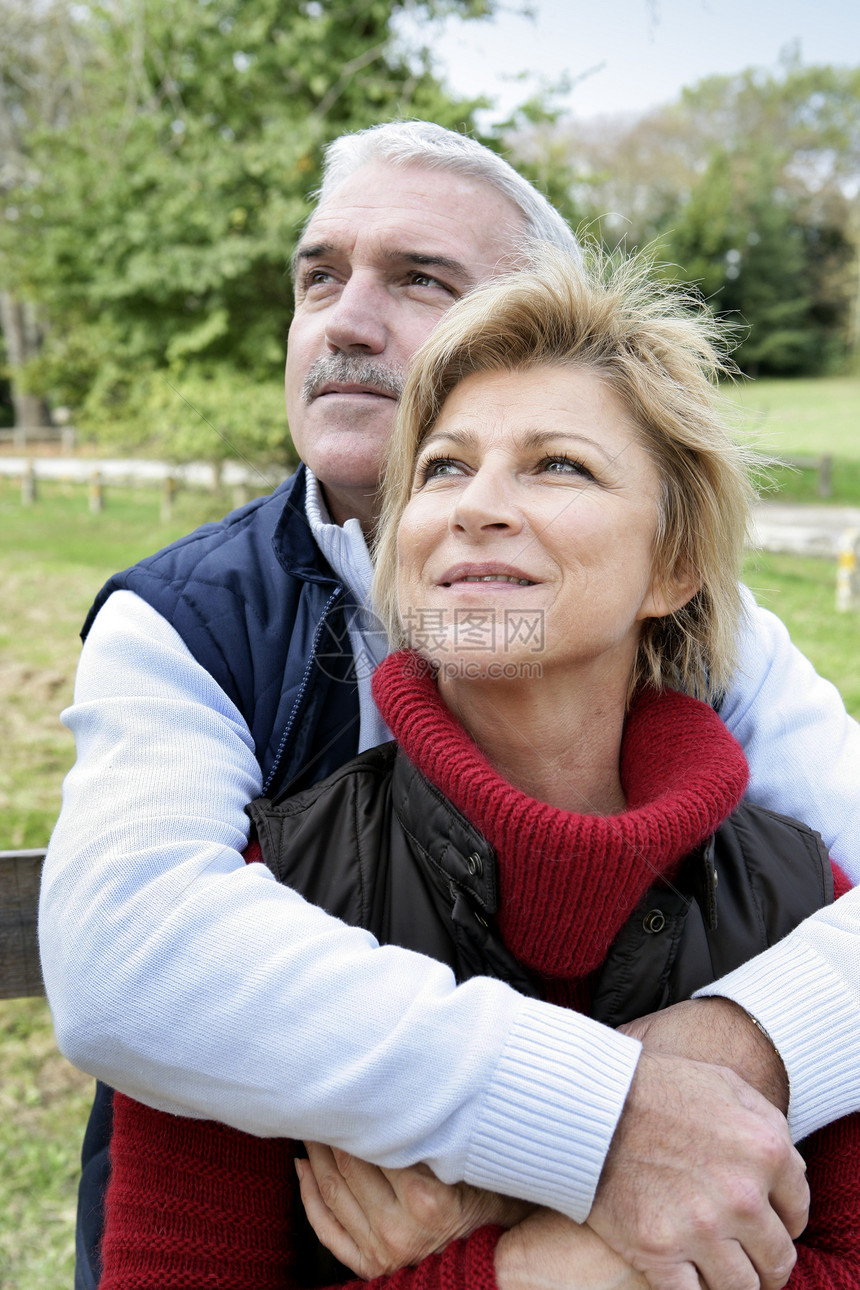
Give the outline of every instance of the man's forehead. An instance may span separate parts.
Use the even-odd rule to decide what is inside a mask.
[[[422,166],[399,167],[376,163],[354,173],[319,206],[308,222],[296,253],[299,261],[317,255],[336,254],[344,256],[365,255],[378,260],[458,270],[465,266],[474,266],[476,258],[487,262],[510,254],[523,235],[523,215],[510,201],[484,181]],[[494,207],[495,220],[484,219],[489,207]]]

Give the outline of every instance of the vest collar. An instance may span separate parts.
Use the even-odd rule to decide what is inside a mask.
[[[313,536],[306,511],[307,467],[301,463],[297,470],[278,490],[283,506],[273,534],[272,546],[276,559],[287,574],[305,581],[333,587],[340,585],[340,581],[324,556]]]

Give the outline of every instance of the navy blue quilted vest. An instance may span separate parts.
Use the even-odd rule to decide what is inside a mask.
[[[130,589],[157,610],[177,631],[196,660],[211,674],[243,715],[252,733],[267,795],[288,782],[300,787],[319,781],[357,753],[358,744],[358,698],[346,621],[351,601],[312,538],[305,514],[306,475],[304,466],[271,496],[259,498],[215,523],[208,524],[112,578],[102,587],[83,628],[84,637],[98,611],[113,590]]]
[[[215,523],[208,524],[112,578],[102,588],[81,631],[85,638],[98,610],[114,590],[129,589],[151,605],[175,628],[196,660],[212,675],[242,714],[253,736],[266,794],[291,786],[295,791],[324,779],[358,752],[359,711],[353,659],[345,620],[352,603],[314,541],[305,514],[306,471],[303,467],[270,496],[259,498]],[[112,1123],[112,1090],[99,1082],[83,1146],[76,1235],[75,1290],[96,1290],[101,1274],[100,1245]]]

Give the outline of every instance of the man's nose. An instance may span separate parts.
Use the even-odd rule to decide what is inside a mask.
[[[383,288],[361,274],[354,273],[344,285],[337,300],[328,312],[326,323],[326,341],[332,352],[379,354],[385,349],[388,333],[387,325],[388,305],[387,295]]]

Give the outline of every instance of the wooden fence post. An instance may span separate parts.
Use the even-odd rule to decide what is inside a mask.
[[[172,519],[175,496],[177,489],[177,480],[171,475],[166,475],[163,480],[160,515],[161,520],[164,524]]]
[[[817,492],[819,497],[826,499],[832,495],[832,476],[833,456],[826,454],[820,457],[818,471],[818,481]]]
[[[37,488],[35,467],[32,458],[27,463],[21,479],[21,501],[24,506],[34,504],[37,499]]]
[[[104,508],[104,492],[102,478],[100,471],[96,470],[91,473],[89,480],[89,511],[93,514],[98,514],[102,512]]]

